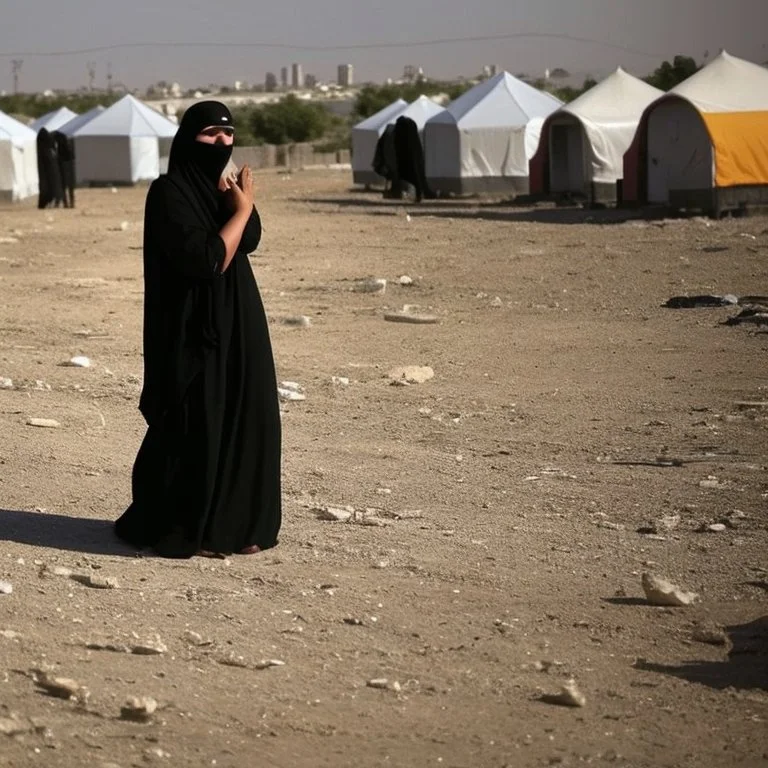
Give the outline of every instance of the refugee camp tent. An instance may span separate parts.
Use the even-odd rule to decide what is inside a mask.
[[[37,167],[36,132],[27,126],[0,111],[0,199],[14,202],[38,194],[39,185]]]
[[[538,149],[531,163],[531,194],[556,194],[566,193],[585,197],[592,201],[615,202],[617,198],[617,181],[623,178],[623,158],[633,139],[642,114],[649,104],[664,94],[661,91],[620,68],[585,93],[550,115],[544,122]]]
[[[42,116],[33,122],[30,127],[37,133],[43,128],[46,128],[49,132],[53,132],[57,130],[62,126],[77,116],[77,114],[68,108],[63,106]]]
[[[425,155],[427,179],[432,189],[439,193],[511,192],[527,193],[529,186],[529,161],[536,151],[543,120],[563,104],[553,95],[538,90],[507,73],[503,72],[478,84],[450,104],[445,110],[428,121],[424,130]]]
[[[58,130],[65,135],[70,137],[74,135],[74,133],[104,111],[105,107],[98,105],[87,112],[76,116],[66,123],[61,126]]]
[[[377,144],[387,125],[395,121],[400,114],[408,107],[408,103],[403,99],[399,99],[354,126],[351,132],[353,183],[367,185],[383,183],[384,179],[373,171],[372,166]]]
[[[722,52],[706,66],[651,104],[642,117],[635,138],[624,159],[624,197],[626,201],[665,204],[675,208],[698,209],[718,215],[727,210],[739,209],[754,203],[768,204],[768,69]]]
[[[171,141],[178,128],[176,124],[130,95],[126,96],[74,131],[76,163],[76,176],[78,184],[102,185],[107,184],[134,184],[141,181],[152,180],[166,170]]]

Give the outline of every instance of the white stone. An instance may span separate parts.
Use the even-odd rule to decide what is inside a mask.
[[[336,376],[332,376],[331,379],[332,384],[345,387],[349,385],[350,381],[347,377]]]
[[[403,275],[398,278],[398,283],[402,286],[408,286],[412,285],[414,281],[409,275]]]
[[[642,586],[649,604],[660,606],[679,607],[691,605],[699,598],[696,593],[684,591],[664,578],[652,575],[647,573],[642,573]]]
[[[88,368],[91,366],[91,362],[89,358],[85,356],[74,356],[64,365],[75,367]]]
[[[4,594],[9,595],[13,593],[13,587],[11,583],[6,581],[0,581],[0,594]]]
[[[39,418],[29,418],[27,421],[27,425],[36,427],[47,428],[58,428],[61,426],[59,422],[55,420],[51,419]]]
[[[12,379],[4,377],[0,377],[0,389],[13,389],[14,385]]]
[[[419,384],[424,383],[434,377],[434,370],[428,366],[400,366],[389,371],[387,375],[394,382],[410,384]]]
[[[328,521],[345,522],[349,521],[354,513],[354,510],[349,508],[342,508],[330,506],[325,506],[316,509],[318,519]]]

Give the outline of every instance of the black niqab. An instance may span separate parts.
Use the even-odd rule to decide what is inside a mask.
[[[210,126],[232,126],[233,122],[231,113],[225,105],[215,101],[204,101],[192,105],[184,114],[171,148],[168,167],[168,175],[183,180],[195,199],[193,204],[208,212],[214,221],[222,223],[221,194],[218,188],[219,179],[231,156],[233,149],[232,145],[199,142],[195,139],[201,131]]]

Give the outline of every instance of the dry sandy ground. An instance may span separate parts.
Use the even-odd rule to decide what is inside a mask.
[[[37,211],[32,203],[0,209],[0,372],[14,387],[0,392],[0,576],[14,591],[0,595],[0,766],[382,766],[488,768],[527,766],[754,766],[768,760],[767,518],[768,336],[761,327],[722,325],[738,308],[667,310],[661,303],[677,293],[768,294],[768,220],[622,222],[610,213],[538,212],[467,201],[410,207],[349,190],[346,173],[261,174],[257,177],[265,237],[252,262],[270,317],[279,379],[300,382],[307,400],[284,404],[284,526],[279,547],[260,556],[168,561],[127,551],[112,538],[111,523],[129,503],[131,466],[145,427],[136,406],[140,387],[142,189],[80,191],[77,210]],[[643,598],[641,575],[648,570],[702,596],[689,608],[652,608]],[[46,696],[35,683],[41,669],[83,685],[79,701]],[[392,386],[386,373],[399,365],[432,366],[435,378],[422,384]],[[441,318],[433,325],[387,323],[382,315],[407,303]],[[159,708],[146,724],[120,719],[128,696],[154,697]],[[584,708],[561,707],[547,699],[572,677],[587,700]],[[315,507],[352,505],[356,517],[346,523],[319,520]],[[388,278],[382,295],[353,292],[356,279]],[[79,577],[116,580],[118,587],[102,590],[68,577]],[[163,654],[141,655],[120,650],[154,643]],[[88,369],[60,365],[76,354],[92,359]],[[28,418],[56,419],[58,429],[27,426]],[[299,314],[313,319],[306,329],[282,322]],[[682,466],[653,466],[658,456],[682,460]],[[701,526],[726,521],[721,532],[700,532]]]

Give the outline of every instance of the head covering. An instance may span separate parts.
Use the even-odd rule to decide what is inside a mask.
[[[222,194],[218,189],[218,181],[232,154],[232,145],[204,143],[196,140],[197,135],[204,129],[211,126],[233,126],[232,114],[225,105],[216,101],[203,101],[195,104],[185,111],[171,147],[168,168],[168,176],[184,187],[188,195],[192,195],[198,205],[202,205],[217,222],[220,218]]]

